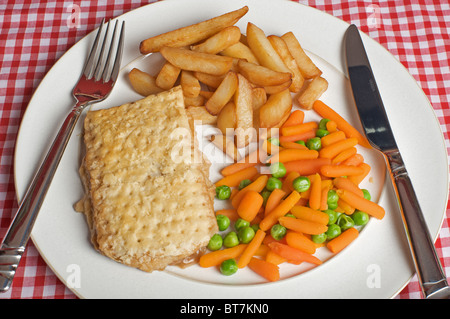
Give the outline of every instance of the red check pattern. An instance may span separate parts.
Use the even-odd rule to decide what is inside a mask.
[[[17,207],[14,187],[13,164],[14,148],[21,119],[33,92],[50,68],[62,54],[85,35],[98,26],[103,18],[111,18],[154,1],[122,0],[112,2],[100,1],[43,1],[5,0],[0,3],[0,198],[0,239],[5,234]],[[316,8],[348,22],[356,24],[359,28],[386,48],[408,69],[420,85],[432,104],[445,138],[447,151],[450,147],[449,125],[450,121],[450,68],[449,64],[450,40],[450,4],[446,1],[441,1],[397,0],[378,1],[360,0],[301,0],[296,1]],[[30,241],[16,274],[12,288],[7,293],[1,294],[0,298],[70,299],[77,297],[64,286],[46,264]],[[447,215],[436,243],[437,250],[446,273],[450,275],[450,210],[447,210]],[[421,296],[417,279],[415,276],[396,298],[407,299],[415,299]],[[74,4],[80,7],[80,26],[71,25],[70,18]]]

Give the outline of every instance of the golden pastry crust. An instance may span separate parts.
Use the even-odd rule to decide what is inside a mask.
[[[85,130],[84,137],[86,152],[80,174],[86,190],[86,197],[77,205],[77,209],[85,213],[90,227],[93,244],[101,253],[123,264],[149,272],[164,269],[167,265],[177,263],[194,254],[201,248],[207,245],[211,237],[217,230],[213,204],[214,198],[214,188],[209,179],[209,163],[194,143],[195,137],[191,123],[184,107],[182,92],[180,86],[168,91],[135,102],[108,109],[88,112],[85,121]]]

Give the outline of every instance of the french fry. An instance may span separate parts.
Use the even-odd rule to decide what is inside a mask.
[[[265,35],[263,31],[255,25],[249,22],[247,25],[247,38],[248,44],[250,48],[258,60],[260,64],[275,71],[289,73],[291,72],[283,62],[281,58],[275,50],[270,42]]]
[[[294,58],[304,78],[309,79],[314,78],[321,75],[322,71],[315,65],[306,53],[305,53],[298,40],[292,32],[288,32],[281,36],[281,37],[285,42],[288,47],[290,52]]]
[[[203,96],[199,95],[196,97],[188,97],[184,96],[185,107],[194,106],[204,106],[205,102],[206,99]]]
[[[202,83],[214,89],[218,88],[219,86],[222,82],[226,75],[213,75],[201,72],[193,72],[194,76]]]
[[[236,126],[236,112],[235,105],[233,101],[231,101],[226,105],[224,106],[220,112],[217,117],[217,121],[216,125],[221,131],[223,135],[230,135],[230,132],[227,133],[227,129],[231,129],[231,131],[234,135],[234,130]]]
[[[231,26],[223,29],[216,34],[207,39],[203,42],[197,45],[191,46],[191,50],[194,51],[213,54],[216,54],[222,51],[228,47],[238,42],[239,42],[241,34],[240,29],[236,26]]]
[[[238,68],[239,72],[246,77],[249,81],[258,86],[274,86],[279,85],[288,81],[291,79],[291,72],[286,72],[288,73],[274,71],[264,66],[259,65],[247,62],[243,60],[239,60],[238,64]]]
[[[139,94],[146,96],[164,91],[164,90],[157,86],[155,77],[151,75],[136,68],[133,68],[129,73],[129,79],[132,86],[135,91]]]
[[[215,135],[211,136],[211,142],[223,151],[224,155],[225,154],[235,161],[239,161],[241,157],[233,141],[230,139],[225,135],[222,135],[218,134],[220,135]]]
[[[292,83],[290,87],[290,91],[294,93],[298,93],[302,88],[305,80],[295,60],[289,50],[286,44],[282,38],[271,34],[268,38],[272,45],[280,56],[283,61],[290,71],[292,75]]]
[[[328,82],[324,78],[319,76],[314,79],[309,83],[308,83],[306,88],[299,95],[297,100],[300,106],[304,109],[308,110],[312,109],[314,102],[319,99],[320,96],[327,90],[328,86]]]
[[[160,51],[164,58],[172,64],[177,67],[184,70],[204,72],[204,73],[216,75],[223,75],[231,69],[233,62],[233,58],[205,53],[196,52],[181,48],[164,47],[160,49]]]
[[[236,91],[234,100],[236,112],[236,146],[239,148],[246,146],[253,138],[253,131],[254,133],[253,124],[253,104],[252,89],[251,85],[247,79],[241,74],[237,74],[238,80],[238,86]]]
[[[187,111],[190,115],[194,121],[201,121],[201,124],[208,124],[212,125],[217,123],[217,116],[212,115],[206,110],[204,106],[191,106],[187,108]]]
[[[253,98],[253,110],[259,109],[259,108],[267,102],[267,95],[265,90],[263,89],[265,88],[253,88],[252,92]]]
[[[140,44],[140,52],[143,54],[147,54],[160,51],[161,48],[167,46],[175,47],[188,46],[208,38],[225,28],[233,25],[248,12],[249,8],[246,6],[234,11],[226,13],[217,17],[188,26],[171,31],[143,40]]]
[[[182,88],[183,92],[183,95],[187,97],[194,98],[198,96],[200,92],[201,88],[201,86],[198,79],[195,77],[191,71],[183,70],[181,72],[180,80],[180,84]]]
[[[258,60],[248,46],[247,46],[241,42],[237,42],[237,43],[230,46],[220,52],[221,55],[232,57],[238,59],[242,59],[255,64],[259,64]]]
[[[205,105],[207,111],[212,115],[217,115],[221,110],[230,100],[233,96],[235,92],[238,85],[238,79],[236,73],[229,71],[219,86],[208,100]]]
[[[163,66],[158,74],[156,78],[156,85],[161,88],[165,90],[168,90],[172,88],[177,80],[179,75],[181,71],[181,69],[175,66],[168,62],[165,62]]]
[[[275,94],[290,88],[292,84],[292,79],[290,79],[290,80],[286,82],[279,85],[272,86],[268,86],[264,87],[265,92],[270,95],[273,94]]]
[[[259,109],[260,117],[260,127],[265,128],[271,128],[281,124],[282,119],[286,119],[289,115],[292,108],[292,97],[290,93],[289,89],[285,89],[285,90],[275,94],[270,95],[266,103]]]

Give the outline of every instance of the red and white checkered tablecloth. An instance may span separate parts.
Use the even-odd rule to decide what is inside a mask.
[[[98,26],[102,18],[111,18],[154,1],[125,0],[111,1],[47,1],[1,0],[0,8],[0,239],[4,236],[17,207],[14,185],[13,163],[14,149],[20,122],[32,94],[45,75],[62,54],[85,35]],[[296,1],[316,8],[348,22],[356,24],[364,32],[377,41],[399,59],[417,81],[431,102],[445,138],[447,151],[450,147],[449,127],[450,123],[450,56],[450,3],[445,1],[393,0],[382,1],[360,0],[302,0]],[[0,294],[0,298],[43,298],[68,299],[77,297],[64,286],[46,264],[30,241],[18,269],[11,289],[4,294]],[[450,210],[448,210],[436,244],[437,250],[446,273],[450,275]],[[421,296],[417,279],[415,276],[396,298],[415,299]],[[68,19],[75,3],[80,7],[80,25],[76,28],[68,28]]]

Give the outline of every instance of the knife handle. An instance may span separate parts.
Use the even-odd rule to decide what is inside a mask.
[[[391,177],[397,197],[404,224],[406,234],[412,254],[419,281],[424,297],[428,299],[446,299],[450,298],[450,291],[445,274],[441,265],[417,198],[407,171],[403,162],[400,152],[397,150],[393,151],[385,152],[387,159]]]

